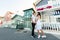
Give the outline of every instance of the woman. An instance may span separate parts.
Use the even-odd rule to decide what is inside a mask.
[[[39,11],[37,15],[36,25],[36,27],[35,25],[37,32],[38,30],[38,38],[40,38],[40,31],[42,34],[42,38],[46,37],[45,38],[47,37],[44,35],[43,29],[42,31],[42,27],[41,16]]]

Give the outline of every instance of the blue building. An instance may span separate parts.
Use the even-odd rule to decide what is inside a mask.
[[[24,17],[26,18],[30,18],[32,16],[32,12],[33,8],[29,8],[31,9],[22,10],[24,11]]]
[[[33,8],[28,8],[30,9],[22,10],[24,11],[24,15],[25,27],[27,28],[31,28],[31,20],[32,12]]]

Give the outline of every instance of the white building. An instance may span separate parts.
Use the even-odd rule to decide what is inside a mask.
[[[48,29],[49,29],[53,30],[51,29],[58,30],[60,29],[60,0],[39,0],[39,2],[35,2],[37,12],[40,12],[42,17],[42,20],[44,25],[42,25]]]

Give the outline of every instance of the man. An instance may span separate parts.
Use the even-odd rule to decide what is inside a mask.
[[[35,37],[34,31],[36,22],[35,19],[36,21],[36,14],[34,10],[33,11],[31,20],[32,22],[32,37]]]

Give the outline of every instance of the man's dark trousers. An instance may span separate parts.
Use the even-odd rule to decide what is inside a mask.
[[[37,23],[32,23],[32,36],[36,35],[34,34],[35,24]]]

